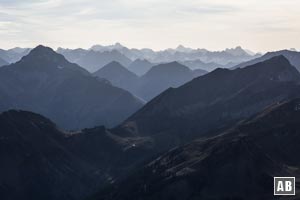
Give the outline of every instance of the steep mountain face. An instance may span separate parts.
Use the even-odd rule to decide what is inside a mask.
[[[269,52],[262,56],[258,58],[251,60],[247,62],[242,63],[232,68],[234,69],[239,68],[243,68],[247,66],[252,65],[257,63],[262,62],[276,56],[282,55],[288,59],[291,64],[291,65],[295,66],[298,71],[300,71],[300,52],[287,50],[281,50],[283,51]]]
[[[285,199],[282,197],[274,197],[273,192],[273,177],[277,176],[282,177],[291,176],[298,177],[300,173],[299,169],[300,165],[299,145],[300,139],[300,99],[296,99],[279,105],[277,104],[270,107],[263,112],[250,119],[245,121],[234,128],[217,137],[195,141],[182,147],[174,149],[158,157],[144,166],[139,170],[128,178],[100,192],[91,199],[100,200],[136,200],[140,199],[151,200],[160,200],[173,199],[177,200],[200,199],[241,199],[245,200],[260,199]],[[290,199],[299,199],[299,180],[296,180],[296,196]]]
[[[145,60],[137,59],[131,63],[128,67],[128,71],[129,70],[138,75],[138,76],[142,76],[143,75],[150,70],[153,65],[154,67],[154,64],[149,62],[150,61]]]
[[[29,53],[31,49],[29,48],[21,48],[17,47],[15,48],[14,48],[7,50],[0,49],[0,58],[4,59],[6,62],[10,63],[14,63],[20,60],[21,58]]]
[[[170,62],[172,63],[163,64],[152,67],[147,73],[140,78],[139,88],[137,92],[138,96],[139,96],[147,101],[151,100],[151,99],[170,87],[178,87],[194,78],[193,72],[188,68],[187,67],[176,62]]]
[[[132,72],[128,70],[123,66],[119,63],[115,61],[114,61],[106,65],[105,66],[94,73],[92,74],[100,78],[103,78],[109,81],[115,86],[122,88],[134,94],[138,83],[138,76]]]
[[[93,168],[90,166],[86,166],[78,161],[76,157],[66,150],[62,142],[64,135],[56,129],[53,123],[39,115],[27,112],[10,111],[0,115],[0,158],[1,162],[0,179],[0,198],[4,200],[11,200],[22,199],[26,200],[33,199],[43,199],[47,200],[54,199],[79,199],[92,192],[91,188],[97,187],[95,180],[87,172]]]
[[[5,59],[0,58],[0,67],[1,67],[8,64],[9,63],[4,60]]]
[[[10,111],[0,114],[0,160],[1,164],[0,169],[0,200],[16,200],[20,199],[27,200],[51,200],[55,199],[78,200],[84,199],[88,196],[94,193],[97,189],[105,184],[113,182],[118,175],[125,173],[129,173],[130,169],[139,163],[144,156],[147,156],[147,139],[132,138],[121,138],[112,134],[103,127],[88,129],[78,132],[69,133],[59,131],[52,122],[41,116],[30,112],[18,111]]]
[[[65,56],[67,60],[68,60],[81,66],[87,70],[91,72],[94,72],[113,61],[116,61],[120,63],[124,66],[128,66],[132,61],[128,58],[116,50],[106,51],[102,52],[91,50],[77,49],[73,50],[69,49],[65,49],[59,48],[57,52]]]
[[[67,129],[78,129],[100,125],[114,126],[122,121],[142,106],[141,102],[126,91],[115,87],[105,81],[99,79],[90,75],[87,71],[75,64],[70,63],[61,55],[56,53],[51,49],[43,46],[39,46],[30,52],[30,54],[22,58],[19,62],[0,68],[0,92],[1,96],[0,107],[0,111],[11,109],[21,109],[36,112],[47,116],[61,127]]]
[[[284,100],[295,96],[299,96],[300,86],[299,88],[300,75],[296,69],[291,65],[285,57],[279,56],[258,64],[241,69],[232,70],[224,69],[218,69],[208,74],[195,79],[180,87],[175,89],[168,89],[148,103],[141,109],[128,119],[120,126],[116,130],[127,131],[127,134],[150,136],[154,137],[158,143],[156,144],[165,149],[168,145],[173,146],[210,133],[214,129],[224,129],[242,119],[244,119],[260,111],[270,104]]]

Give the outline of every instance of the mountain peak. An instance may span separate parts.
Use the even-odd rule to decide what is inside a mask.
[[[117,48],[123,48],[124,47],[121,43],[117,42],[116,42],[114,46]]]
[[[176,61],[173,61],[173,62],[161,64],[154,66],[146,73],[146,75],[158,73],[158,74],[163,73],[178,73],[189,72],[190,70],[189,68],[184,65],[181,64]]]
[[[39,52],[48,53],[55,53],[55,51],[49,47],[41,45],[38,45],[38,46],[33,49],[32,49],[31,53]]]
[[[239,69],[242,71],[246,74],[252,74],[257,79],[260,77],[265,79],[269,79],[275,81],[284,81],[282,82],[291,81],[299,82],[300,80],[300,75],[296,68],[290,64],[289,60],[284,56],[282,55],[278,55],[280,56],[275,56],[269,59],[264,61],[247,67],[243,69]]]
[[[229,49],[228,47],[225,51],[226,52],[235,56],[239,56],[248,55],[248,54],[241,46],[237,46],[237,47]]]
[[[60,61],[64,60],[66,61],[64,57],[60,54],[56,53],[54,50],[49,47],[43,46],[44,45],[39,45],[30,51],[30,52],[27,56],[23,57],[21,61],[24,60],[40,61],[40,60],[52,62],[53,61]]]
[[[38,70],[45,70],[45,68],[47,72],[66,71],[75,71],[88,75],[88,72],[84,69],[77,65],[78,64],[71,63],[67,60],[66,60],[64,56],[58,53],[57,53],[52,49],[48,47],[41,45],[39,45],[30,51],[28,55],[24,56],[19,62],[15,63],[14,67],[23,69],[27,72],[31,72],[32,71],[27,69]]]
[[[193,49],[186,47],[182,45],[178,45],[176,49],[174,50],[181,52],[189,52],[193,50]]]
[[[282,55],[277,55],[279,56],[275,56],[267,60],[262,62],[262,63],[267,64],[268,67],[273,69],[273,70],[280,67],[281,69],[282,67],[291,69],[291,68],[295,69],[294,68],[286,57]],[[255,66],[254,64],[253,66]]]
[[[118,62],[116,61],[112,61],[97,71],[93,74],[101,78],[105,78],[112,82],[113,82],[116,80],[112,81],[113,78],[114,80],[116,77],[125,76],[129,76],[134,78],[137,76],[132,72],[131,72]]]

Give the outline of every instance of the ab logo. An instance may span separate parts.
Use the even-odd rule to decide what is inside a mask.
[[[295,177],[274,177],[274,195],[295,195]]]

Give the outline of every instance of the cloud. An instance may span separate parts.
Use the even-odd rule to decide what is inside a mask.
[[[158,49],[176,46],[180,43],[189,46],[216,49],[240,45],[260,51],[294,45],[300,46],[300,42],[294,34],[300,31],[300,15],[298,11],[300,2],[295,0],[267,0],[263,1],[255,0],[183,0],[76,0],[0,0],[0,48],[6,48],[14,46],[31,46],[42,43],[52,46],[87,47],[95,43],[113,43],[119,41],[133,47],[149,47]],[[278,42],[280,38],[289,37],[285,44]]]

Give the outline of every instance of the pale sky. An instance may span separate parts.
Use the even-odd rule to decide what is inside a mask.
[[[33,47],[39,44],[43,44],[55,48],[60,47],[76,48],[78,47],[87,48],[95,44],[101,44],[106,45],[118,42],[131,48],[148,48],[159,49],[172,48],[181,44],[188,47],[197,48],[205,48],[211,50],[219,50],[239,46],[255,51],[265,52],[271,50],[290,48],[300,49],[300,0],[0,0],[0,47],[5,49],[17,46],[26,47]]]

